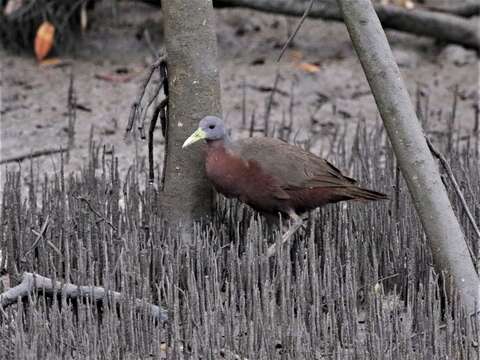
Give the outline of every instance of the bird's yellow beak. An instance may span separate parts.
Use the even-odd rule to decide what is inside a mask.
[[[182,148],[185,148],[190,145],[198,141],[206,138],[207,136],[206,132],[200,128],[198,128],[189,138],[188,137],[184,143],[183,142]]]

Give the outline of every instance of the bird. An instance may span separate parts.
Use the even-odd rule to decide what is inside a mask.
[[[388,197],[383,193],[360,187],[355,180],[342,174],[340,170],[326,160],[308,151],[279,139],[267,137],[251,137],[233,141],[227,133],[223,120],[218,117],[209,115],[201,119],[197,130],[183,142],[182,149],[202,140],[206,141],[205,171],[207,177],[217,192],[228,198],[235,198],[261,213],[268,215],[282,215],[290,217],[293,221],[293,225],[283,236],[282,243],[286,242],[302,224],[301,214],[328,204],[350,200],[382,200]]]

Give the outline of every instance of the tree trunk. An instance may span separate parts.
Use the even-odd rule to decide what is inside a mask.
[[[452,279],[468,312],[472,313],[478,310],[480,282],[468,250],[462,230],[449,201],[446,190],[441,180],[439,170],[427,145],[426,140],[398,68],[381,25],[370,0],[337,0],[339,4],[353,44],[364,70],[392,145],[400,167],[429,241],[437,272],[448,274]]]
[[[164,186],[161,201],[162,212],[169,224],[183,224],[189,228],[192,222],[212,213],[212,191],[204,173],[203,151],[197,145],[182,151],[182,143],[197,127],[200,119],[206,115],[221,115],[219,72],[217,66],[217,49],[214,14],[211,0],[164,0],[166,50],[167,54],[169,93],[167,134],[164,175]]]

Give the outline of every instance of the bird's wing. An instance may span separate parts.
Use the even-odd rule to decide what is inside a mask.
[[[296,146],[292,145],[280,140],[266,137],[262,138],[256,138],[249,138],[236,141],[233,147],[235,152],[244,160],[257,162],[263,171],[276,178],[280,186],[284,189],[296,189],[318,187],[342,187],[354,185],[355,181],[345,176],[335,167],[325,160]]]

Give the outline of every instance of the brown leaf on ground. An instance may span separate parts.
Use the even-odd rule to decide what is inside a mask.
[[[128,82],[135,78],[139,73],[138,71],[131,71],[133,72],[121,73],[114,73],[94,74],[95,78],[101,80],[116,83],[123,83]]]
[[[304,63],[299,63],[296,67],[308,73],[315,73],[319,71],[320,71],[320,67],[314,64],[310,63],[302,62]]]
[[[410,0],[382,0],[381,3],[383,5],[388,5],[392,4],[398,6],[403,7],[407,9],[412,9],[416,6],[415,5],[414,1]]]
[[[54,58],[47,59],[40,61],[40,66],[45,67],[59,67],[63,65],[67,65],[71,62],[63,60],[59,58],[56,57]]]
[[[302,52],[297,50],[293,50],[289,52],[289,57],[291,61],[295,62],[299,62],[303,59],[303,55],[304,56]]]
[[[38,61],[42,61],[48,54],[53,46],[55,32],[55,28],[52,24],[45,20],[40,26],[37,31],[34,44],[35,55],[36,55]]]

